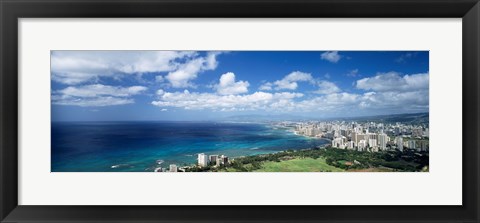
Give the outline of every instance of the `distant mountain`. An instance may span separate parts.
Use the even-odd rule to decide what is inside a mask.
[[[403,123],[417,124],[428,123],[429,121],[429,113],[414,113],[412,114],[403,114],[381,115],[371,116],[353,117],[331,118],[317,118],[284,114],[285,115],[244,115],[230,116],[223,119],[230,121],[255,122],[281,121],[306,121],[310,120],[327,121],[327,120],[331,121],[335,120],[342,121],[351,121],[366,122],[370,121],[388,123],[402,122]]]
[[[352,118],[349,120],[364,121],[373,121],[387,123],[392,123],[399,122],[413,124],[420,124],[429,123],[429,113],[415,113],[411,114],[403,114],[381,115],[376,116],[360,117]]]
[[[225,118],[225,120],[232,121],[256,122],[279,121],[296,121],[309,120],[313,120],[313,118],[284,114],[286,115],[244,115],[230,116]]]

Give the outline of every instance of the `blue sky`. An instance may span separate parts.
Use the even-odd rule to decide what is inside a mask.
[[[225,119],[231,116],[259,114],[264,115],[291,115],[315,118],[350,117],[358,116],[426,112],[429,108],[429,51],[233,51],[227,52],[213,51],[51,51],[51,79],[52,121],[184,120],[206,120]]]

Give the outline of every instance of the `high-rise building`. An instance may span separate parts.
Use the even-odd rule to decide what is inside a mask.
[[[204,167],[208,166],[209,161],[208,160],[208,156],[203,153],[199,153],[201,154],[198,154],[198,165],[202,167]]]
[[[396,137],[395,141],[398,150],[403,152],[403,138],[401,137]]]
[[[411,140],[409,141],[408,142],[408,148],[411,149],[416,149],[416,144],[415,140]]]
[[[228,165],[229,161],[227,156],[221,155],[219,157],[218,155],[216,162],[216,166],[227,165]]]
[[[367,145],[366,140],[363,139],[359,141],[358,146],[358,150],[360,151],[364,151],[366,149]]]
[[[177,171],[177,166],[174,164],[170,164],[169,168],[169,172],[177,172],[178,170]]]
[[[386,145],[388,140],[388,136],[387,135],[382,133],[378,135],[378,146],[380,150],[386,150]]]
[[[332,147],[337,148],[344,148],[344,141],[345,137],[337,137],[339,138],[334,138],[336,139],[332,140]]]
[[[210,154],[209,159],[210,164],[215,165],[216,165],[216,162],[218,155],[211,155]]]
[[[375,139],[369,139],[368,142],[369,147],[375,148],[376,146],[377,148],[377,140]]]
[[[347,144],[347,148],[349,149],[353,149],[355,145],[354,141],[348,141]]]
[[[356,143],[354,144],[358,144],[359,139],[358,134],[357,132],[353,132],[351,135],[352,137],[352,141]]]

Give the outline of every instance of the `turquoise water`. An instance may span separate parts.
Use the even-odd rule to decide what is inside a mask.
[[[304,149],[327,144],[325,139],[314,139],[296,135],[288,129],[275,127],[267,124],[215,122],[53,122],[52,127],[51,171],[56,172],[137,172],[152,171],[158,166],[166,167],[170,164],[182,165],[196,163],[196,157],[197,153],[214,154],[222,154],[232,157],[270,153],[291,149]]]

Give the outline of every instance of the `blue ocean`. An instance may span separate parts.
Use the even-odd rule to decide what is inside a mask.
[[[223,154],[232,158],[241,156],[270,153],[291,149],[304,149],[324,145],[330,142],[323,139],[317,139],[296,135],[290,129],[277,127],[267,124],[245,123],[211,122],[53,122],[51,128],[51,172],[149,172],[158,167],[166,167],[171,164],[176,164],[180,166],[196,163],[196,155],[201,152],[208,155],[217,154]]]

